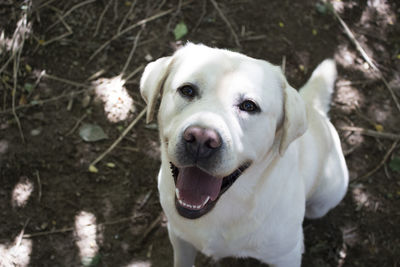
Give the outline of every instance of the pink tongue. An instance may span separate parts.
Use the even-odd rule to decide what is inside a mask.
[[[212,176],[208,174],[197,167],[179,168],[179,174],[177,178],[176,186],[179,190],[179,199],[190,205],[202,205],[209,195],[212,201],[213,201],[218,197],[222,183],[222,179]]]

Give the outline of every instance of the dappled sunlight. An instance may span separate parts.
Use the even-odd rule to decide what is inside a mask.
[[[340,13],[344,11],[345,8],[352,9],[350,8],[356,7],[360,4],[359,3],[355,1],[346,1],[336,0],[332,0],[330,1],[336,11]]]
[[[95,90],[96,97],[102,101],[104,105],[104,110],[110,122],[118,122],[127,119],[130,113],[135,111],[132,97],[128,94],[127,90],[124,86],[126,81],[120,75],[109,79],[105,78],[100,78],[93,82]]]
[[[34,186],[32,182],[26,177],[22,176],[19,181],[15,186],[13,190],[12,195],[11,203],[12,207],[17,208],[24,207],[27,203],[32,192],[33,192]]]
[[[367,192],[364,186],[360,184],[356,184],[351,190],[353,201],[355,202],[356,206],[356,211],[358,211],[362,209],[367,209],[365,210],[376,212],[381,204]]]
[[[391,103],[384,103],[383,101],[380,103],[372,103],[372,104],[368,106],[368,117],[370,118],[375,122],[380,123],[384,123],[391,114],[392,112],[392,108],[390,104]]]
[[[356,87],[353,86],[351,82],[347,80],[342,79],[337,81],[336,88],[336,92],[335,96],[334,101],[339,104],[341,104],[337,106],[344,112],[348,114],[352,111],[360,107],[360,106],[365,100],[364,96],[359,92]]]
[[[99,250],[99,247],[97,243],[97,228],[96,219],[95,215],[89,212],[81,211],[75,218],[75,226],[76,244],[79,249],[79,253],[82,264],[86,266],[89,266],[95,258]]]
[[[32,240],[28,239],[20,239],[20,237],[16,237],[14,243],[10,245],[0,244],[0,267],[6,267],[10,266],[27,267],[30,262],[30,258],[32,250]]]
[[[362,14],[360,21],[360,23],[364,25],[364,24],[373,22],[373,24],[378,24],[379,26],[383,26],[385,27],[389,25],[393,25],[396,21],[396,16],[395,12],[393,12],[389,5],[387,0],[368,0],[367,3],[368,8],[365,8]]]
[[[374,73],[367,62],[360,57],[358,52],[352,48],[351,47],[350,49],[348,45],[339,45],[334,55],[334,58],[337,63],[343,67],[354,71],[358,71],[364,75],[364,77],[372,80],[376,80],[377,78],[376,74],[374,74]],[[373,59],[373,55],[368,55],[371,56]]]
[[[336,266],[340,267],[344,265],[346,261],[346,259],[348,255],[348,247],[352,247],[356,245],[360,240],[359,241],[358,227],[353,225],[347,225],[343,227],[341,227],[342,237],[342,245],[339,251],[338,265]]]
[[[148,261],[134,261],[125,266],[126,267],[150,267],[152,266],[150,262]]]
[[[20,48],[22,44],[24,39],[25,39],[29,36],[32,31],[32,24],[27,22],[27,14],[24,14],[22,18],[17,22],[15,31],[14,32],[12,37],[8,38],[5,34],[4,29],[0,34],[0,56],[4,51],[6,52],[10,51],[14,54]]]
[[[340,45],[337,50],[334,57],[335,57],[335,61],[337,62],[344,67],[349,67],[355,64],[355,61],[357,57],[357,55],[356,51],[350,50],[349,49],[347,45]]]

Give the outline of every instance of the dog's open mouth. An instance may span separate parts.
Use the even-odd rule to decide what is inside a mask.
[[[170,162],[172,172],[175,182],[176,192],[175,199],[175,203],[178,213],[185,218],[194,219],[198,218],[209,212],[214,206],[220,197],[250,165],[250,163],[245,163],[229,175],[221,179],[211,175],[197,167],[178,168]]]

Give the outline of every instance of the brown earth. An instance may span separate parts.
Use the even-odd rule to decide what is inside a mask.
[[[19,59],[6,64],[11,55],[10,45],[14,31],[28,1],[2,0],[0,4],[0,48],[1,83],[0,89],[0,266],[172,266],[172,250],[159,203],[155,177],[160,163],[156,125],[146,126],[142,119],[114,149],[96,165],[98,173],[88,172],[88,165],[112,144],[144,107],[138,89],[141,69],[124,83],[128,93],[133,99],[136,111],[122,110],[127,98],[121,97],[106,110],[103,102],[97,100],[89,84],[100,77],[109,79],[123,73],[125,78],[152,59],[171,54],[179,44],[172,31],[179,22],[184,22],[189,31],[183,40],[231,49],[281,65],[284,58],[288,80],[297,88],[303,84],[317,64],[326,58],[333,57],[338,62],[339,76],[331,112],[332,120],[337,128],[356,126],[382,133],[399,133],[400,116],[389,90],[366,62],[345,33],[339,22],[321,1],[266,1],[230,0],[218,1],[219,8],[229,21],[238,41],[211,1],[129,1],[34,1],[27,20],[31,24]],[[357,131],[339,130],[352,181],[344,201],[324,218],[304,223],[306,248],[302,266],[400,266],[400,174],[388,165],[400,151],[393,139],[368,136]],[[332,1],[337,11],[398,96],[400,92],[400,4],[395,1],[347,1]],[[95,142],[85,142],[79,135],[79,128],[84,122],[100,125],[109,138]],[[196,266],[264,266],[252,259],[224,259],[218,264],[201,255]],[[14,66],[18,61],[15,101],[25,143],[21,139],[17,122],[11,111]],[[117,111],[129,116],[118,122],[111,122],[118,116],[110,112]],[[136,40],[136,47],[129,65],[124,67]],[[367,177],[358,179],[382,163],[382,166]],[[111,41],[90,60],[93,53],[107,41]],[[123,30],[141,21],[140,25],[124,33]],[[60,96],[56,101],[37,102]],[[89,79],[93,74],[103,70],[96,78]],[[114,39],[120,27],[123,33]],[[15,46],[21,49],[21,42],[15,41]],[[102,91],[105,98],[113,96]]]

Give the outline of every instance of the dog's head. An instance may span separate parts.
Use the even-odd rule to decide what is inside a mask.
[[[146,122],[152,121],[158,95],[162,95],[158,118],[162,150],[171,165],[171,173],[175,180],[176,189],[176,206],[179,213],[186,218],[197,218],[205,214],[214,206],[218,199],[250,165],[261,162],[274,150],[283,155],[290,143],[305,132],[307,126],[304,104],[299,94],[289,86],[280,69],[265,61],[254,59],[235,52],[211,48],[201,45],[188,44],[172,56],[159,59],[147,65],[140,83],[141,94],[148,106]]]

